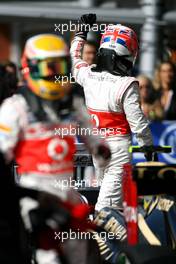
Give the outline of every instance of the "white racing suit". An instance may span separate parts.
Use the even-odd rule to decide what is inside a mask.
[[[94,163],[97,174],[102,182],[96,207],[97,212],[98,211],[107,206],[122,209],[121,188],[123,169],[123,164],[130,162],[131,158],[128,148],[131,144],[131,132],[135,133],[140,146],[152,144],[152,138],[148,123],[141,110],[139,102],[138,83],[136,79],[132,77],[126,77],[116,76],[104,71],[100,72],[92,71],[93,65],[89,66],[85,61],[81,60],[81,50],[84,44],[84,40],[79,37],[75,37],[71,45],[71,50],[70,50],[73,63],[73,71],[75,79],[84,89],[86,105],[94,123],[102,133],[110,147],[112,156],[109,164],[100,169],[95,158],[94,159]]]
[[[25,86],[22,93],[22,89],[16,94],[4,101],[0,109],[0,150],[8,162],[14,159],[18,165],[19,184],[24,187],[30,188],[41,191],[45,191],[51,194],[57,195],[63,201],[67,201],[74,205],[82,202],[81,196],[74,188],[74,181],[72,181],[73,171],[73,156],[75,152],[75,139],[77,127],[92,129],[89,116],[84,106],[82,106],[80,98],[75,98],[73,102],[73,106],[70,110],[75,111],[70,121],[70,114],[64,120],[60,118],[60,113],[52,108],[53,102],[40,101],[41,105],[37,108],[39,112],[43,109],[42,115],[35,110],[37,100],[34,94]],[[32,234],[33,228],[30,217],[30,211],[39,208],[39,202],[29,197],[24,197],[20,202],[21,215],[26,229]],[[35,254],[37,263],[42,264],[52,264],[61,263],[58,259],[58,253],[53,249],[48,250],[37,247]],[[90,133],[84,139],[89,151],[95,153],[98,146],[105,145],[99,137]],[[101,164],[104,160],[99,154]],[[29,95],[32,96],[32,101],[29,100]],[[80,256],[84,257],[85,251]],[[58,102],[53,104],[57,106]],[[29,103],[35,101],[35,103]]]
[[[12,96],[4,101],[0,109],[0,150],[4,155],[8,161],[15,160],[18,165],[19,182],[22,186],[50,192],[59,196],[61,198],[68,199],[74,203],[74,197],[65,197],[69,194],[67,192],[72,186],[73,188],[75,183],[71,182],[73,174],[73,156],[76,150],[75,147],[75,140],[77,125],[78,123],[80,127],[85,127],[91,130],[90,119],[86,109],[84,109],[79,98],[75,98],[74,103],[74,118],[64,121],[59,120],[59,112],[57,117],[55,112],[46,105],[43,106],[50,120],[46,121],[37,120],[35,115],[30,108],[25,97],[20,93]],[[100,138],[89,133],[89,136],[83,137],[90,152],[94,152],[99,144],[103,144]]]

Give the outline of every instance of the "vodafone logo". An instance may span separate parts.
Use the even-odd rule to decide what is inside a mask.
[[[162,155],[168,163],[176,163],[176,124],[171,124],[173,125],[168,126],[161,135],[160,142],[159,140],[159,145],[164,146],[164,145],[173,147],[172,148],[172,152],[169,154],[163,153]]]
[[[97,115],[95,114],[91,114],[91,118],[93,122],[94,121],[96,127],[99,127],[99,119]]]
[[[55,138],[53,139],[49,142],[47,150],[48,154],[48,156],[54,160],[59,161],[63,160],[68,153],[69,149],[69,147],[66,141],[61,139]]]

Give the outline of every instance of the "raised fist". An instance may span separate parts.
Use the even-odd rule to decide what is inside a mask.
[[[91,28],[96,21],[96,14],[85,14],[81,16],[80,20],[81,24],[91,25],[90,26]]]
[[[96,21],[96,14],[86,14],[82,15],[78,22],[79,28],[78,26],[78,30],[75,35],[76,36],[77,36],[85,40],[87,39],[87,35],[89,31],[93,25]]]

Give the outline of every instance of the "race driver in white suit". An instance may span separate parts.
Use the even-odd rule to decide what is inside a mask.
[[[92,117],[93,121],[100,131],[104,132],[103,134],[110,147],[112,155],[109,164],[102,168],[99,168],[94,157],[94,163],[96,172],[100,179],[101,187],[95,209],[98,211],[105,207],[112,207],[118,210],[122,210],[122,194],[121,190],[122,185],[123,165],[130,162],[131,156],[128,150],[131,143],[131,134],[135,133],[139,146],[148,146],[153,144],[150,130],[148,126],[148,122],[144,116],[139,103],[139,88],[137,80],[130,76],[138,51],[138,43],[136,34],[133,30],[125,26],[119,24],[115,25],[109,25],[102,36],[99,49],[97,56],[97,65],[93,65],[89,66],[86,62],[81,59],[81,51],[86,40],[88,30],[93,26],[96,21],[96,14],[88,14],[81,16],[79,28],[71,44],[71,55],[73,63],[73,70],[76,82],[83,86],[85,95],[86,103],[89,113]],[[150,161],[151,155],[146,154],[146,158]]]

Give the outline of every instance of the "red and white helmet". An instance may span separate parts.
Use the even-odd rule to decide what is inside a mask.
[[[127,60],[129,60],[134,65],[138,52],[138,42],[136,34],[131,28],[121,25],[122,24],[119,24],[115,25],[108,25],[105,31],[102,36],[100,43],[100,49],[105,48],[103,49],[108,49],[113,50],[116,52],[117,56],[125,56]]]

